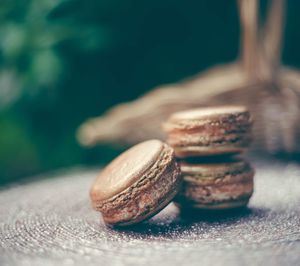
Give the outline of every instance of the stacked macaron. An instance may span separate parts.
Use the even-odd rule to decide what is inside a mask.
[[[164,128],[167,134],[167,141],[169,145],[173,147],[176,156],[181,160],[180,164],[183,180],[182,188],[176,198],[176,202],[183,208],[194,208],[206,210],[215,209],[228,209],[245,206],[248,202],[253,192],[253,180],[254,172],[249,163],[242,159],[233,158],[233,156],[242,152],[248,147],[251,140],[251,127],[252,123],[249,111],[244,106],[228,106],[222,107],[195,109],[176,113],[172,115],[164,125]]]

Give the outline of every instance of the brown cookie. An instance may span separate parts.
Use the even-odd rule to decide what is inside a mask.
[[[252,123],[249,111],[244,106],[224,106],[222,107],[214,107],[188,110],[182,112],[174,113],[163,126],[163,127],[167,134],[167,141],[175,150],[176,156],[180,157],[201,156],[231,154],[240,153],[248,146],[251,140],[251,129]]]
[[[172,148],[166,144],[158,140],[149,140],[134,146],[119,156],[114,160],[100,173],[91,189],[90,194],[92,202],[94,208],[102,213],[104,221],[108,224],[121,226],[134,224],[144,220],[154,215],[167,205],[174,197],[178,192],[181,181],[180,170],[174,158],[174,152]]]
[[[181,170],[183,178],[183,183],[182,188],[175,200],[182,207],[202,209],[227,209],[246,206],[253,192],[253,183],[254,171],[250,165],[250,164],[243,160],[235,159],[222,163],[196,164],[185,163],[181,163]]]

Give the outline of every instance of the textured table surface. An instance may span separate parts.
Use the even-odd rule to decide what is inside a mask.
[[[180,214],[177,208],[172,204],[151,220],[138,226],[123,230],[114,230],[104,226],[99,214],[92,210],[89,203],[88,191],[96,171],[73,170],[42,180],[0,191],[0,265],[181,265],[300,265],[300,166],[294,163],[268,162],[256,162],[255,193],[248,208],[240,212],[224,214],[219,216],[198,214]]]

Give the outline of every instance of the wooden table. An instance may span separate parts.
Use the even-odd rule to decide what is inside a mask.
[[[227,213],[220,215],[180,214],[177,208],[172,204],[148,222],[125,230],[114,230],[104,226],[99,214],[92,210],[89,203],[88,190],[97,171],[75,169],[24,185],[3,189],[0,193],[0,265],[165,265],[300,265],[300,168],[299,164],[274,161],[256,161],[257,170],[254,195],[248,208],[239,212]]]

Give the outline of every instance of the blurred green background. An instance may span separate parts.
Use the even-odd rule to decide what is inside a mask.
[[[75,140],[75,131],[86,118],[99,115],[116,103],[134,99],[158,84],[174,82],[216,64],[233,61],[237,56],[239,49],[239,38],[240,32],[236,1],[230,0],[153,1],[123,0],[0,0],[0,184],[17,181],[31,175],[55,169],[77,165],[100,165],[111,159],[119,150],[115,148],[102,146],[91,149],[81,148]],[[292,66],[300,67],[300,46],[299,25],[300,1],[288,0],[283,62]],[[262,14],[268,2],[261,0]]]

